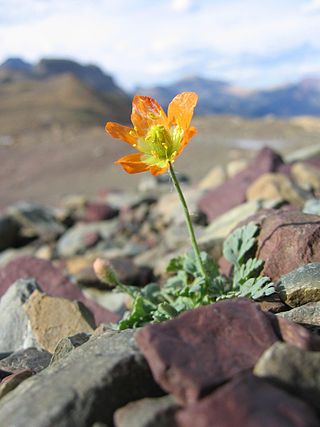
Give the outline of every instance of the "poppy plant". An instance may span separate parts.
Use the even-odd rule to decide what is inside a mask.
[[[184,92],[175,96],[169,105],[167,115],[157,101],[150,97],[146,96],[135,96],[132,103],[132,109],[131,120],[134,128],[132,128],[112,122],[106,123],[106,131],[113,137],[122,140],[126,142],[138,150],[138,153],[127,155],[118,159],[115,163],[121,165],[125,171],[131,174],[147,171],[154,175],[162,174],[166,172],[171,164],[182,151],[192,137],[196,132],[196,127],[189,127],[198,98],[195,92]]]
[[[148,171],[153,175],[163,174],[168,170],[181,202],[185,216],[187,226],[195,255],[199,268],[204,278],[207,277],[203,266],[200,251],[196,239],[189,211],[183,194],[172,164],[196,132],[196,127],[190,127],[191,121],[198,97],[195,92],[184,92],[174,97],[169,106],[167,115],[157,101],[147,96],[135,96],[132,103],[132,109],[131,120],[133,128],[109,121],[106,125],[106,131],[113,137],[125,141],[140,152],[119,158],[115,163],[121,165],[125,171],[131,174]]]

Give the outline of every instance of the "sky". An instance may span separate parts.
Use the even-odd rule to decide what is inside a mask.
[[[71,58],[84,64],[94,63],[113,76],[119,85],[129,90],[139,86],[151,86],[157,84],[165,84],[184,77],[197,75],[212,79],[227,80],[239,86],[251,88],[269,87],[295,81],[305,77],[320,77],[320,0],[104,0],[0,0],[0,63],[9,57],[20,57],[33,63],[42,58]]]

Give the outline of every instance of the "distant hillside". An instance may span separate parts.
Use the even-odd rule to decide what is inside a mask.
[[[55,125],[68,126],[104,125],[107,120],[127,121],[130,113],[131,103],[127,94],[117,86],[111,76],[105,74],[97,67],[92,65],[84,66],[73,61],[56,59],[44,59],[35,65],[29,64],[18,58],[10,58],[0,66],[0,134],[16,134],[22,131],[26,131],[47,128]]]
[[[227,82],[213,80],[197,77],[186,78],[165,86],[160,86],[144,88],[137,88],[136,93],[148,95],[156,98],[162,105],[167,105],[174,95],[182,91],[196,91],[199,96],[199,101],[197,109],[197,114],[232,114],[247,117],[260,117],[272,114],[279,117],[287,117],[303,115],[311,115],[316,116],[320,115],[320,78],[308,79],[303,80],[297,83],[267,90],[250,90],[243,88],[234,86]]]

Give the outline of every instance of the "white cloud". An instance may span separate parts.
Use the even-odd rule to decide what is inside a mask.
[[[303,5],[302,10],[309,12],[316,12],[320,11],[320,0],[312,0]]]
[[[310,12],[305,5],[318,4],[320,0],[309,1],[303,0],[271,0],[262,3],[255,0],[160,0],[154,3],[147,0],[97,0],[91,3],[85,0],[56,0],[52,2],[40,0],[0,0],[1,15],[0,20],[0,61],[9,56],[20,56],[32,61],[44,56],[69,57],[85,62],[94,62],[115,75],[123,86],[128,88],[136,84],[150,84],[172,80],[186,74],[203,74],[209,77],[230,78],[239,83],[249,83],[253,85],[267,84],[275,79],[278,71],[283,78],[298,78],[301,70],[319,70],[312,55],[293,61],[288,53],[300,46],[310,46],[320,52],[320,35],[319,16]],[[270,59],[267,69],[261,58]]]
[[[189,10],[193,5],[193,1],[189,0],[173,0],[171,6],[174,11],[180,12],[184,12]]]

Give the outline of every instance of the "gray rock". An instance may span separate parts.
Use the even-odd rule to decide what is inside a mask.
[[[175,413],[179,406],[173,396],[169,395],[159,398],[148,398],[133,402],[130,403],[116,411],[114,417],[114,423],[116,427],[175,427],[176,425],[174,418]]]
[[[160,396],[162,392],[155,383],[146,362],[134,343],[133,338],[133,331],[128,330],[120,333],[110,331],[90,340],[86,343],[72,351],[69,356],[24,382],[19,387],[3,398],[0,404],[0,419],[5,421],[6,427],[23,427],[27,426],[38,427],[91,427],[96,421],[112,426],[113,412],[130,401],[150,397]]]
[[[55,363],[59,360],[64,358],[73,350],[88,341],[91,335],[86,333],[79,333],[73,336],[62,338],[58,343],[55,349],[51,359],[50,364],[51,365]]]
[[[35,346],[38,347],[36,339],[32,331],[29,319],[23,308],[24,303],[28,300],[34,291],[39,288],[35,280],[33,279],[20,279],[13,283],[0,300],[0,352],[13,352],[21,349]]]
[[[276,286],[276,288],[279,293],[282,300],[288,305],[292,307],[296,307],[310,302],[319,301],[320,299],[320,263],[316,262],[314,263],[310,263],[296,269],[287,274],[282,276]]]
[[[316,302],[311,302],[303,305],[299,307],[294,308],[288,311],[276,314],[278,315],[292,321],[303,324],[308,325],[320,326],[320,301]]]
[[[310,199],[306,201],[304,206],[303,208],[303,212],[307,214],[311,214],[320,215],[320,199]]]
[[[20,369],[29,369],[34,372],[37,373],[46,368],[49,364],[52,356],[48,351],[40,350],[34,347],[31,347],[26,349],[17,351],[5,358],[0,361],[0,369],[12,371]]]
[[[114,220],[104,221],[92,223],[82,224],[77,224],[65,233],[59,240],[57,244],[57,251],[59,256],[63,257],[67,257],[72,256],[83,253],[96,242],[92,242],[92,237],[95,236],[100,239],[106,240],[110,239],[115,232],[117,228],[118,224],[118,220],[116,219]]]
[[[0,218],[0,251],[2,251],[9,248],[13,246],[17,240],[18,236],[19,228],[18,224],[8,216],[3,216],[1,217]]]
[[[8,215],[20,225],[23,236],[28,237],[40,237],[44,240],[52,240],[59,236],[65,231],[65,227],[56,219],[53,210],[38,204],[25,202],[21,202],[8,208]]]
[[[313,352],[305,351],[294,346],[279,342],[277,342],[264,352],[258,361],[254,368],[254,375],[270,380],[303,398],[308,400],[319,409],[320,407],[320,352]]]

